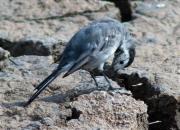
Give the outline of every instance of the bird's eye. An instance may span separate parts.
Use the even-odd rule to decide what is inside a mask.
[[[125,62],[121,61],[118,63],[122,64]]]

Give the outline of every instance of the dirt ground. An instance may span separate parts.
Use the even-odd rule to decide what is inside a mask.
[[[51,130],[86,129],[90,130],[101,129],[142,130],[176,130],[180,129],[180,35],[180,0],[132,0],[131,4],[133,12],[133,20],[123,23],[137,40],[136,49],[136,56],[132,65],[126,69],[120,70],[112,77],[110,69],[108,71],[113,84],[124,86],[124,90],[118,93],[110,93],[103,90],[100,91],[95,88],[93,81],[85,71],[79,71],[70,76],[65,79],[59,78],[50,85],[49,89],[43,92],[40,98],[27,108],[23,108],[21,104],[28,99],[33,92],[33,88],[49,74],[57,64],[53,64],[54,58],[62,52],[66,44],[75,32],[92,21],[106,17],[109,17],[120,20],[121,16],[118,8],[112,3],[107,1],[95,0],[87,1],[89,0],[33,0],[29,1],[19,0],[0,0],[0,91],[0,129],[7,130],[13,130],[17,129],[28,130]],[[108,86],[104,83],[104,79],[100,76],[100,81],[104,87]],[[9,61],[8,57],[17,63],[16,65]],[[141,85],[134,86],[136,83]]]

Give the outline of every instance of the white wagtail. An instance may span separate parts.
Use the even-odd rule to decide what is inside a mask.
[[[126,58],[130,58],[129,52],[130,51],[125,48],[122,52],[123,47],[125,47],[124,44],[126,44],[131,37],[127,30],[126,29],[119,21],[113,19],[107,18],[109,19],[105,19],[93,22],[79,30],[71,39],[68,43],[63,53],[62,54],[58,65],[49,76],[40,83],[35,89],[36,91],[32,96],[26,103],[25,106],[29,105],[54,79],[62,73],[64,72],[66,73],[62,76],[65,77],[80,69],[82,69],[86,70],[90,73],[96,84],[98,86],[97,82],[93,74],[91,74],[92,70],[97,69],[102,72],[102,73],[109,85],[111,90],[112,87],[107,77],[103,71],[104,64],[110,56],[112,56],[119,48],[120,52],[128,55],[125,59],[122,57],[123,58],[123,62],[121,65],[125,67],[130,64],[130,60]],[[117,55],[121,54],[119,53],[119,51],[118,50]]]

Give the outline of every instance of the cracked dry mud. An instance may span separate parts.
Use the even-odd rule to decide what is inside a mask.
[[[57,64],[52,64],[57,58],[63,50],[67,42],[78,29],[87,24],[93,20],[102,18],[106,16],[118,19],[120,19],[119,10],[111,3],[106,1],[96,0],[87,1],[85,0],[30,0],[32,1],[17,0],[13,1],[9,0],[5,1],[1,0],[0,7],[0,67],[0,129],[7,130],[21,130],[51,130],[88,129],[93,130],[97,129],[146,130],[176,130],[180,129],[180,96],[180,50],[180,25],[179,21],[180,17],[180,0],[171,1],[163,0],[142,1],[138,0],[132,0],[132,6],[136,19],[125,24],[137,39],[138,43],[136,46],[136,55],[135,60],[129,68],[115,72],[111,71],[107,65],[106,70],[112,81],[113,86],[119,87],[117,83],[124,88],[118,92],[108,92],[105,90],[108,86],[101,76],[97,77],[100,88],[96,88],[93,81],[90,76],[86,71],[79,71],[63,79],[59,77],[53,82],[47,90],[43,92],[39,98],[27,108],[22,107],[23,102],[26,101],[33,92],[34,87],[48,75]],[[14,57],[10,57],[17,65],[8,60],[10,54]],[[156,121],[160,121],[160,123],[152,123]]]

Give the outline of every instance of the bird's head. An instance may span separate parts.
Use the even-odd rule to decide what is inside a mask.
[[[135,56],[135,49],[134,40],[127,40],[123,42],[120,47],[116,50],[112,64],[113,69],[116,71],[120,70],[121,69],[125,68],[131,65],[134,60]]]

